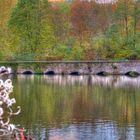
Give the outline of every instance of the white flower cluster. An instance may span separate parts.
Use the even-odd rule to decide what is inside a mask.
[[[9,95],[13,92],[13,88],[12,81],[9,79],[4,82],[3,80],[0,80],[0,133],[1,131],[0,135],[11,134],[15,131],[17,131],[18,130],[14,124],[10,124],[10,117],[13,115],[17,115],[19,114],[21,110],[20,106],[17,107],[18,111],[14,113],[11,107],[12,107],[12,105],[16,103],[16,102],[15,98],[10,99]],[[5,123],[6,118],[7,120]]]
[[[9,67],[6,68],[5,66],[1,66],[0,69],[0,74],[11,74],[12,73],[12,69]]]
[[[0,80],[0,104],[1,106],[4,102],[7,106],[8,107],[12,106],[13,103],[17,103],[16,102],[15,98],[11,99],[9,97],[10,93],[14,92],[13,91],[12,81],[10,79],[6,80],[4,83],[3,80]],[[0,113],[0,117],[2,115],[1,111]]]

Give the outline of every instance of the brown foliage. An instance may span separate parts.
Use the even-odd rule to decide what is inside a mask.
[[[12,9],[15,5],[16,4],[16,0],[0,0],[0,27],[6,26],[5,25],[6,23],[9,18],[10,14],[10,13]]]
[[[97,4],[99,3],[84,1],[76,0],[72,3],[71,8],[71,21],[73,30],[73,34],[81,39],[84,37],[82,36],[88,35],[88,37],[97,35],[97,33],[105,32],[105,31],[108,26],[110,18],[108,13],[111,12],[112,12],[111,5]],[[115,10],[115,7],[114,8]]]
[[[92,8],[92,4],[91,6],[90,2],[86,1],[83,1],[77,0],[73,2],[71,9],[71,19],[73,27],[74,33],[76,35],[80,35],[84,33],[84,32],[88,32],[91,28],[90,29],[91,23],[93,20],[94,16]]]

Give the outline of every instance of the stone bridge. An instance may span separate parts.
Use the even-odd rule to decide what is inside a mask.
[[[13,69],[12,73],[21,74],[46,74],[51,75],[55,74],[70,75],[96,75],[94,74],[100,75],[104,75],[108,74],[113,75],[121,75],[128,74],[132,72],[134,72],[138,74],[140,74],[140,61],[130,61],[126,60],[128,61],[18,61],[4,62],[0,62],[1,66],[3,65],[5,66],[9,66]]]

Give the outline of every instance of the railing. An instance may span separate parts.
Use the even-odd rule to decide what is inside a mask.
[[[17,63],[15,64],[25,63],[23,64],[28,63],[125,63],[123,62],[130,63],[139,62],[140,64],[140,60],[98,60],[90,61],[86,60],[84,61],[0,61],[0,64],[13,64]]]

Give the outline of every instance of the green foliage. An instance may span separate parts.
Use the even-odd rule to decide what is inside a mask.
[[[0,60],[88,60],[111,59],[140,59],[140,31],[139,27],[140,23],[140,1],[138,0],[134,2],[133,0],[118,0],[115,4],[101,5],[95,2],[81,1],[73,1],[72,3],[66,2],[54,3],[50,3],[46,0],[18,0],[14,8],[13,7],[14,4],[10,5],[7,0],[2,0],[0,3],[0,50],[1,48],[0,56]],[[1,6],[3,2],[3,7]]]
[[[35,59],[37,56],[35,55],[39,53],[38,52],[42,53],[42,49],[44,49],[45,45],[48,45],[49,47],[53,37],[51,37],[52,32],[50,31],[52,30],[47,22],[46,23],[47,19],[48,5],[47,1],[35,0],[27,1],[29,0],[19,0],[15,8],[12,13],[11,17],[9,21],[9,27],[15,35],[15,39],[17,37],[19,38],[16,43],[18,43],[15,45],[19,46],[20,54],[21,52],[21,57],[27,54],[27,57],[29,53],[31,58],[31,59]],[[33,53],[34,53],[34,55],[30,55]],[[47,44],[43,44],[47,42]]]

